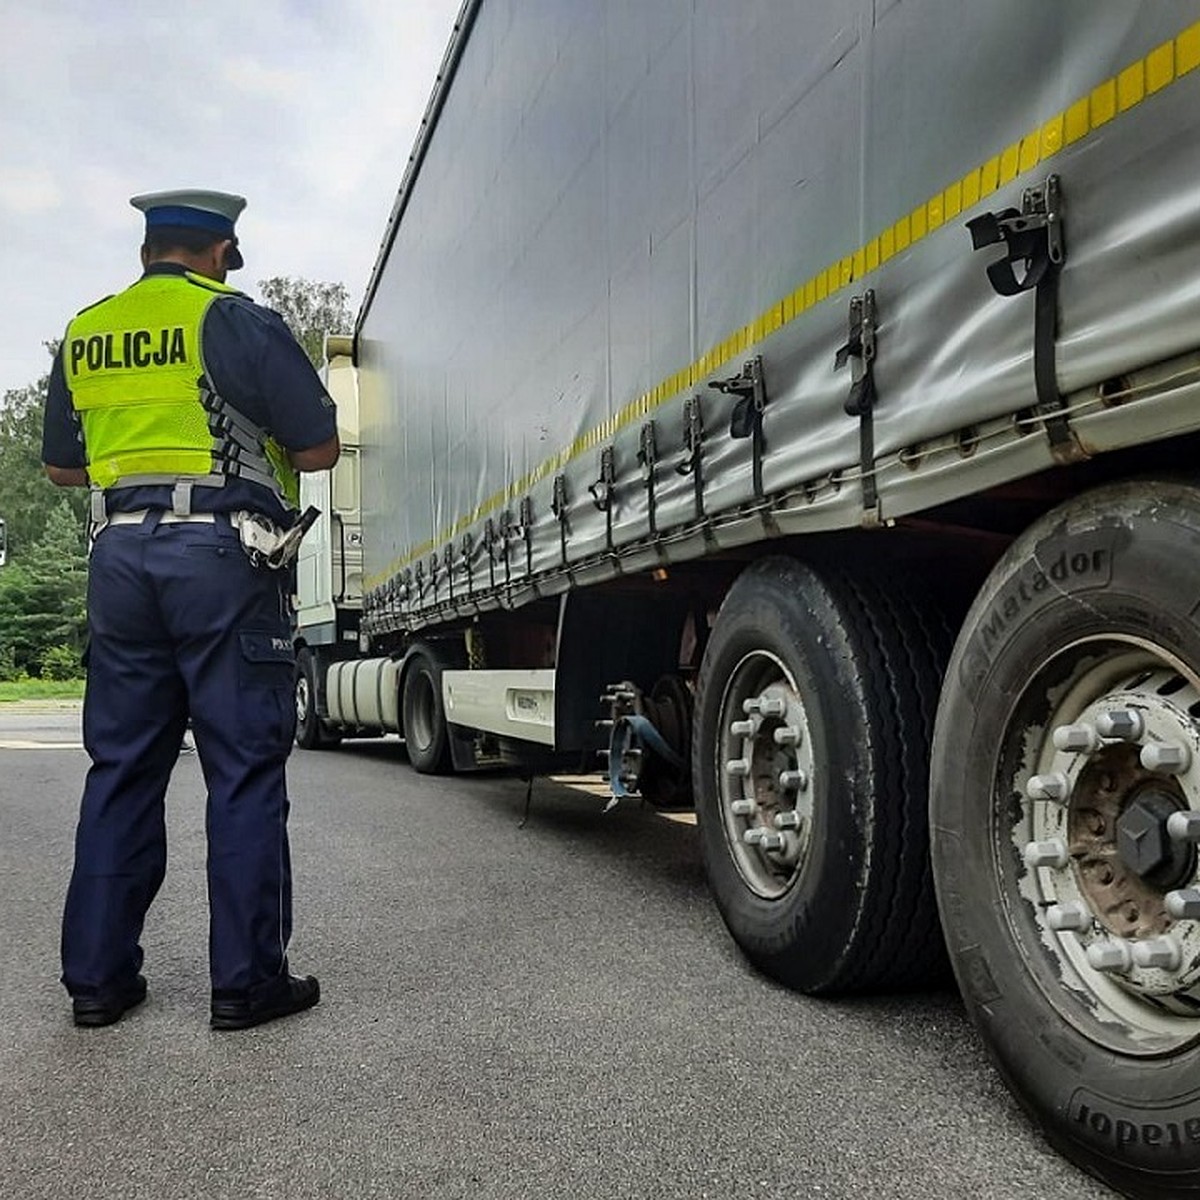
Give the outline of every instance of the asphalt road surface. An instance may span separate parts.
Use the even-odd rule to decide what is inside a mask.
[[[775,987],[743,962],[706,895],[695,830],[626,801],[606,815],[597,796],[539,780],[526,826],[520,827],[526,787],[516,778],[432,779],[415,775],[397,742],[351,744],[336,752],[296,752],[291,769],[296,906],[293,967],[320,975],[324,999],[313,1012],[244,1033],[213,1033],[208,1029],[202,775],[194,755],[181,758],[168,796],[171,864],[145,933],[149,1002],[110,1029],[74,1029],[57,976],[57,936],[79,790],[86,766],[75,711],[20,712],[0,707],[0,1192],[5,1200],[378,1197],[871,1198],[1062,1200],[1112,1196],[1049,1149],[992,1072],[953,992],[838,1002],[812,1000]]]

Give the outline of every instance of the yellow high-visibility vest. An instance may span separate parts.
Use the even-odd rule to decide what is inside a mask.
[[[89,480],[98,488],[189,482],[194,485],[220,486],[232,475],[267,487],[292,508],[298,505],[298,477],[282,448],[247,418],[236,413],[211,390],[203,360],[201,334],[206,311],[219,296],[242,294],[213,280],[190,273],[146,276],[124,291],[80,312],[69,324],[61,352],[65,378],[82,425]]]

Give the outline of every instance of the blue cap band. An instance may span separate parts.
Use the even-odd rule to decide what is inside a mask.
[[[162,206],[147,210],[145,214],[147,228],[162,226],[190,227],[208,230],[231,238],[235,235],[233,222],[219,214],[195,208],[180,206]]]

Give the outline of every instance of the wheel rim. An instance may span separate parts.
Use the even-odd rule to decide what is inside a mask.
[[[295,694],[295,704],[297,721],[302,724],[307,721],[311,702],[309,683],[307,676],[302,674],[296,679]]]
[[[406,728],[406,738],[421,750],[427,749],[434,742],[436,726],[436,710],[433,683],[429,675],[424,671],[417,671],[411,682],[411,701]]]
[[[763,650],[746,655],[731,672],[720,701],[715,769],[721,817],[730,854],[748,888],[761,897],[773,900],[788,892],[802,873],[812,837],[813,760],[808,716],[793,675],[778,657]]]
[[[1053,1005],[1078,1032],[1119,1053],[1151,1055],[1173,1052],[1200,1036],[1200,735],[1200,679],[1168,651],[1143,639],[1107,636],[1080,640],[1049,658],[1016,703],[996,779],[993,840],[994,864],[1017,947]]]

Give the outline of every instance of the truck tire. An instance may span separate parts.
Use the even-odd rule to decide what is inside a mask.
[[[941,675],[952,638],[936,606],[915,603],[897,585],[831,568],[816,569],[786,557],[761,560],[737,578],[720,609],[701,665],[693,746],[693,780],[705,866],[718,908],[734,940],[756,966],[782,983],[810,994],[921,986],[947,973],[929,869],[926,794],[928,752]]]
[[[304,749],[325,749],[338,745],[342,738],[317,714],[315,664],[311,653],[306,647],[297,651],[295,672],[296,744]]]
[[[1200,877],[1195,838],[1200,836],[1200,487],[1185,483],[1141,481],[1103,487],[1053,510],[1016,541],[993,571],[968,615],[950,663],[936,727],[931,780],[932,858],[950,956],[969,1011],[1003,1076],[1055,1145],[1080,1166],[1130,1196],[1200,1196]]]
[[[446,774],[452,770],[450,737],[445,716],[441,682],[443,663],[431,646],[423,645],[412,651],[403,679],[401,705],[403,733],[410,762],[416,771],[423,774]]]

